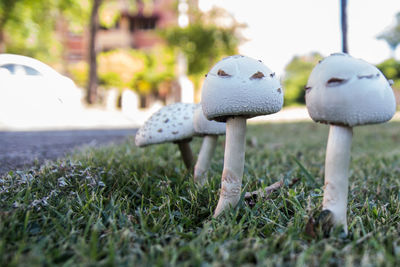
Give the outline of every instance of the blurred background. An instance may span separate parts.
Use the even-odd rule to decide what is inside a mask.
[[[400,66],[398,46],[400,42],[400,5],[398,0],[325,0],[279,1],[251,0],[88,0],[0,0],[0,129],[7,130],[33,128],[126,127],[140,126],[146,118],[163,105],[178,102],[200,102],[202,82],[208,70],[223,57],[238,53],[260,59],[280,77],[285,89],[285,107],[296,107],[290,116],[308,116],[304,106],[304,88],[311,70],[320,59],[332,53],[343,51],[377,65],[388,78],[394,81],[393,87],[398,99],[400,94]]]

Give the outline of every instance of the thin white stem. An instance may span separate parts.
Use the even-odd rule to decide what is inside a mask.
[[[192,169],[194,160],[193,161],[193,156],[192,151],[190,145],[190,141],[182,141],[177,143],[183,160],[185,165],[188,170]]]
[[[347,211],[348,185],[348,173],[350,158],[351,145],[353,132],[351,127],[331,125],[330,128],[327,146],[325,165],[325,180],[323,202],[323,210],[328,210],[332,212],[333,216],[333,223],[336,227],[342,225],[346,234],[347,234],[347,219],[346,215]]]
[[[218,137],[217,135],[206,135],[205,137],[204,135],[202,146],[200,150],[196,164],[194,170],[194,180],[201,185],[204,185],[207,179],[207,173],[210,168],[211,162],[211,160],[214,154]]]
[[[226,140],[224,160],[224,167],[222,175],[220,198],[213,217],[216,217],[227,208],[236,206],[240,198],[241,189],[244,166],[245,152],[246,119],[243,117],[233,117],[226,120]]]

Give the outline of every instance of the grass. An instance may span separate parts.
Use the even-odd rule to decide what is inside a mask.
[[[336,266],[349,265],[400,266],[400,172],[399,121],[382,125],[359,127],[355,129],[353,138],[348,215],[349,235],[346,239],[337,236],[312,238],[305,233],[306,222],[320,210],[323,190],[323,169],[328,127],[312,123],[250,125],[248,130],[244,182],[247,192],[267,186],[281,179],[289,183],[294,178],[301,179],[293,187],[286,186],[266,200],[258,200],[251,206],[242,200],[238,207],[217,219],[212,219],[212,213],[217,203],[223,159],[223,138],[219,138],[219,146],[213,159],[210,182],[206,187],[200,188],[193,184],[191,173],[186,172],[176,146],[167,144],[140,149],[135,147],[132,139],[120,145],[84,150],[68,158],[24,171],[11,172],[0,179],[0,266],[42,265],[85,266],[126,266],[209,266],[250,265],[273,266],[287,265]],[[192,146],[195,152],[199,151],[201,139],[194,139]]]

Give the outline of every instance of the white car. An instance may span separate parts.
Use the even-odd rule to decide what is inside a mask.
[[[31,117],[34,121],[39,116],[48,116],[51,113],[56,114],[58,112],[81,108],[82,104],[82,92],[70,78],[62,75],[47,65],[38,60],[26,56],[11,54],[0,54],[0,122],[10,118],[19,119]]]

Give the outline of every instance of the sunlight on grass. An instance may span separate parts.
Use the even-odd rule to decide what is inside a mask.
[[[249,192],[267,186],[279,180],[290,181],[298,177],[299,182],[275,192],[266,200],[260,199],[250,206],[242,200],[237,208],[215,220],[211,217],[218,200],[223,158],[224,139],[220,138],[212,163],[209,182],[203,189],[193,183],[193,175],[187,172],[174,145],[149,146],[143,149],[135,148],[133,138],[120,145],[84,150],[64,160],[37,167],[25,172],[11,172],[0,179],[0,265],[55,265],[171,265],[199,266],[204,264],[217,265],[240,265],[244,264],[279,265],[307,264],[312,265],[400,265],[400,259],[400,162],[399,135],[400,123],[394,122],[382,125],[355,128],[350,169],[349,206],[348,211],[349,237],[345,239],[336,237],[312,239],[304,233],[309,217],[320,210],[323,190],[323,170],[328,127],[314,123],[268,124],[250,125],[247,134],[246,158],[243,184]],[[201,141],[198,137],[191,142],[195,152],[199,152]]]

